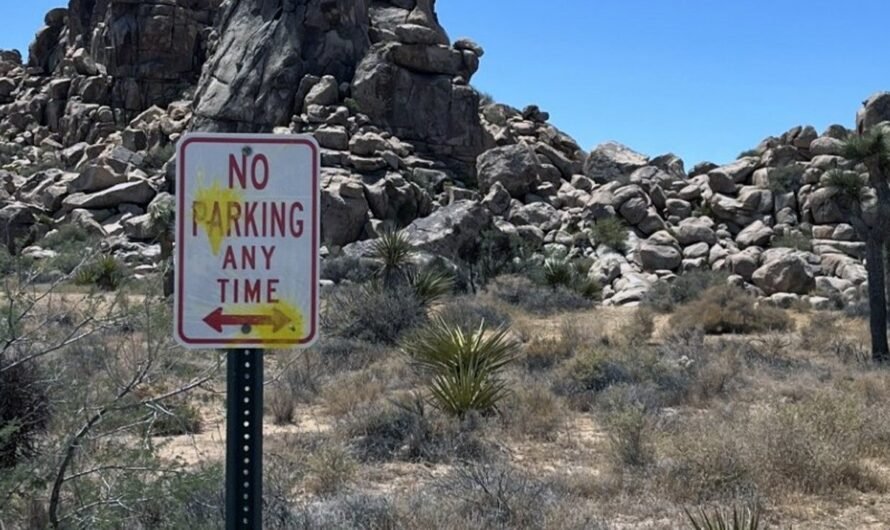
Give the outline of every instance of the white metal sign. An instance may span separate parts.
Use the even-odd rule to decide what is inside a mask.
[[[181,139],[178,146],[175,317],[175,337],[187,348],[263,348],[307,346],[316,339],[318,324],[319,168],[319,148],[314,138],[306,135],[232,134],[189,133]]]

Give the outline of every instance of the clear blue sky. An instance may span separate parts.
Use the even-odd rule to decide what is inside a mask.
[[[833,122],[852,127],[857,107],[868,95],[879,90],[890,90],[890,49],[886,37],[890,6],[886,0],[748,0],[744,1],[698,0],[438,0],[438,13],[452,39],[469,35],[487,50],[473,84],[503,102],[519,107],[534,102],[551,113],[553,123],[577,139],[586,150],[605,140],[617,140],[651,156],[672,151],[685,158],[688,167],[701,160],[728,161],[769,135],[778,135],[796,124],[812,124],[820,131]],[[0,48],[17,47],[25,51],[46,10],[65,3],[58,0],[19,0],[3,2],[0,24]]]

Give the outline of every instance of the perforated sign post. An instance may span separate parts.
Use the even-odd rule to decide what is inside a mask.
[[[262,529],[262,472],[263,348],[307,347],[316,339],[318,323],[319,148],[312,136],[253,134],[246,135],[191,133],[181,138],[178,149],[175,305],[174,336],[186,348],[227,348],[227,391],[226,529]]]

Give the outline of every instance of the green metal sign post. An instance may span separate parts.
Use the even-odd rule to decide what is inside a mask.
[[[262,429],[263,407],[263,351],[256,349],[237,349],[228,351],[227,368],[227,430],[226,453],[226,530],[262,530]]]

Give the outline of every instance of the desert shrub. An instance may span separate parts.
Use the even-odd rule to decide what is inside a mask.
[[[761,454],[767,459],[763,471],[766,480],[775,490],[784,491],[790,488],[807,493],[830,494],[842,486],[867,491],[880,488],[875,479],[860,460],[865,448],[863,435],[868,421],[863,405],[852,397],[831,392],[821,392],[803,401],[784,405],[763,420],[763,439],[765,443]]]
[[[812,251],[812,240],[800,232],[793,232],[774,237],[771,243],[771,247],[776,248],[790,248],[808,252]]]
[[[580,294],[562,287],[552,288],[543,287],[536,285],[528,278],[512,275],[498,277],[490,284],[489,289],[494,296],[505,303],[517,306],[532,313],[540,315],[547,315],[561,312],[588,309],[592,306],[591,301]]]
[[[719,501],[731,501],[755,498],[759,492],[755,448],[759,434],[752,431],[745,432],[746,418],[719,418],[708,417],[684,423],[669,440],[665,455],[659,458],[667,463],[659,468],[657,480],[665,494],[678,502],[690,502],[697,503]]]
[[[672,312],[676,307],[690,302],[696,299],[704,292],[712,287],[726,284],[727,275],[724,271],[694,270],[679,275],[672,281],[661,280],[655,283],[647,295],[643,304],[659,312],[666,313]]]
[[[755,297],[736,287],[724,285],[710,288],[697,299],[678,308],[670,319],[670,325],[674,330],[700,329],[709,334],[738,333],[752,333],[793,329],[793,321],[783,310],[764,304],[759,304]]]
[[[521,385],[506,398],[502,411],[501,420],[507,430],[517,436],[543,440],[554,440],[566,420],[566,412],[559,398],[552,393],[547,387],[541,384]]]
[[[372,279],[376,273],[377,267],[371,260],[345,256],[339,256],[337,257],[324,259],[321,263],[320,277],[338,283],[345,281],[356,283],[364,283]]]
[[[695,330],[688,330],[684,332],[671,334],[656,348],[657,366],[653,371],[660,375],[655,378],[662,392],[662,400],[669,404],[692,402],[700,403],[728,394],[739,377],[741,367],[738,354],[726,344],[705,342],[703,335]]]
[[[432,376],[429,387],[433,404],[446,413],[461,417],[470,411],[485,412],[495,409],[506,393],[505,385],[499,376],[503,369],[514,359],[517,345],[508,335],[508,328],[491,329],[484,325],[474,330],[466,330],[448,323],[436,316],[430,324],[422,328],[404,342],[403,349],[418,368]]]
[[[450,503],[455,503],[457,513],[473,528],[540,528],[549,508],[555,504],[557,497],[549,485],[505,464],[473,464],[456,467],[452,472],[436,482],[432,487],[435,496]]]
[[[346,493],[333,496],[311,504],[298,512],[290,527],[301,530],[326,530],[331,529],[354,530],[396,530],[400,528],[398,520],[399,514],[396,507],[386,497],[356,493]]]
[[[728,509],[714,508],[710,510],[703,507],[693,511],[683,509],[693,530],[761,530],[767,527],[761,518],[761,512],[758,504],[752,504],[748,506],[733,506]]]
[[[343,416],[354,411],[363,405],[374,402],[381,398],[387,385],[374,371],[366,370],[364,371],[346,373],[332,379],[322,390],[322,398],[329,412],[336,416]]]
[[[868,363],[871,358],[868,338],[864,335],[858,335],[834,315],[826,312],[816,312],[811,315],[809,322],[801,331],[801,346],[815,353],[828,353],[845,363],[862,364]]]
[[[405,287],[385,288],[377,282],[368,284],[339,286],[331,293],[323,307],[320,322],[327,333],[344,338],[365,340],[374,343],[395,344],[404,333],[423,322],[425,315],[422,304],[411,290]]]
[[[374,362],[382,358],[388,350],[385,345],[355,338],[345,338],[331,335],[322,337],[305,355],[304,359],[296,361],[297,368],[315,383],[308,381],[310,390],[317,394],[317,383],[325,373],[335,373],[340,371],[357,370],[364,369]]]
[[[797,191],[803,183],[803,167],[793,164],[789,165],[770,169],[768,175],[768,187],[774,193],[780,194]]]
[[[613,385],[633,381],[635,377],[630,367],[624,362],[609,357],[602,349],[592,348],[581,352],[575,357],[563,365],[556,375],[552,388],[557,395],[565,396],[574,409],[588,410],[596,394]]]
[[[299,402],[294,393],[284,386],[274,386],[267,394],[265,402],[266,407],[272,415],[273,421],[276,425],[286,425],[294,423],[296,408]]]
[[[487,446],[477,435],[476,422],[470,420],[462,421],[439,415],[427,408],[423,398],[413,395],[409,397],[379,403],[365,408],[358,414],[351,415],[342,427],[350,442],[350,446],[362,461],[385,461],[398,460],[416,462],[440,462],[452,459],[465,460],[478,459],[490,455]]]
[[[358,101],[353,98],[344,98],[344,106],[350,111],[350,115],[354,116],[362,112],[361,107]]]
[[[126,276],[125,267],[121,262],[111,255],[101,255],[93,260],[83,264],[75,273],[75,283],[79,285],[91,285],[107,291],[113,291],[118,289]]]
[[[325,355],[331,346],[343,342],[352,343],[346,339],[334,339],[323,341],[311,349],[302,352],[294,359],[285,365],[281,373],[278,386],[295,404],[311,402],[320,392],[322,381],[326,373],[329,364],[334,364],[334,360],[329,360]],[[335,360],[341,361],[342,357]]]
[[[20,362],[14,357],[6,358],[0,357],[0,469],[12,467],[23,459],[30,458],[36,454],[38,440],[49,424],[51,413],[46,379],[35,361]]]
[[[132,486],[143,501],[128,505],[126,516],[122,514],[105,514],[111,517],[104,519],[121,521],[122,517],[128,517],[135,528],[177,529],[181,528],[204,529],[214,528],[222,524],[225,510],[224,503],[224,471],[221,465],[214,464],[163,475],[156,480],[141,481],[131,479]]]
[[[621,220],[616,217],[606,217],[595,222],[591,230],[591,236],[596,245],[602,244],[616,250],[623,251],[627,242],[628,234],[628,228]]]
[[[494,327],[508,326],[511,322],[511,317],[496,307],[485,303],[472,296],[460,296],[452,299],[443,304],[437,313],[442,319],[451,324],[466,329],[475,329],[484,323]]]
[[[613,410],[605,416],[604,424],[608,433],[610,453],[615,463],[620,468],[625,466],[640,467],[650,464],[654,459],[654,450],[651,438],[652,420],[645,408],[639,405],[626,404]]]
[[[527,265],[530,257],[536,249],[532,248],[518,235],[505,236],[501,233],[492,229],[486,229],[480,235],[478,247],[466,257],[466,261],[462,263],[458,273],[458,284],[471,292],[475,292],[486,285],[497,276],[505,274],[518,274],[526,272]]]
[[[357,462],[344,447],[333,444],[326,444],[310,455],[307,461],[309,475],[306,484],[308,491],[320,496],[329,496],[340,491],[351,481],[357,470]]]
[[[784,403],[748,413],[726,411],[723,415],[711,414],[686,422],[672,433],[659,478],[665,490],[681,502],[702,502],[751,498],[767,493],[780,496],[795,492],[829,496],[845,489],[864,491],[881,491],[885,487],[862,462],[869,449],[868,425],[871,421],[862,403],[850,395],[821,391],[793,403]]]
[[[655,329],[654,314],[651,310],[644,306],[636,308],[617,328],[613,338],[620,344],[631,346],[639,346],[646,343],[651,337]]]
[[[566,340],[562,335],[557,337],[535,337],[523,347],[523,354],[522,358],[528,370],[532,371],[539,370],[543,370],[551,368],[560,362],[572,357],[576,351],[577,345],[570,340]]]
[[[196,407],[183,399],[178,399],[157,407],[154,411],[153,417],[149,423],[149,434],[153,436],[172,436],[201,433],[203,427],[203,421],[200,413]]]

